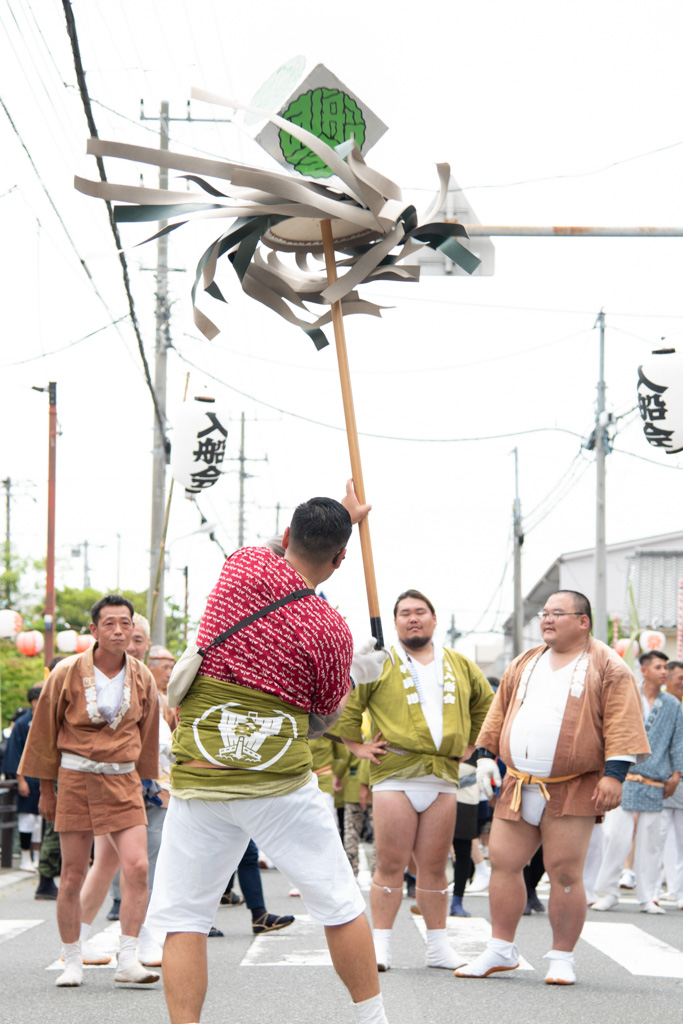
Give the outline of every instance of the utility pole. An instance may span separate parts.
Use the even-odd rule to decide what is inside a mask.
[[[11,480],[9,477],[1,482],[6,492],[6,521],[5,542],[4,561],[6,577],[5,578],[4,594],[6,607],[11,607],[12,591],[10,572],[11,572],[11,536],[10,529],[11,507]]]
[[[57,433],[57,410],[56,406],[57,384],[51,381],[46,388],[33,386],[33,390],[49,393],[49,448],[48,471],[48,522],[46,564],[46,594],[44,614],[44,664],[48,667],[54,656],[55,614],[55,530],[56,508],[56,455]]]
[[[605,412],[604,354],[605,316],[604,310],[600,310],[595,324],[599,326],[599,378],[597,388],[597,404],[594,439],[596,458],[596,531],[595,554],[595,593],[593,613],[594,621],[593,633],[596,638],[606,643],[608,638],[607,619],[606,576],[605,492],[606,456],[608,449],[607,424],[609,420]]]
[[[522,562],[521,557],[524,538],[522,523],[518,481],[518,450],[515,446],[514,452],[515,464],[515,499],[513,507],[514,549],[513,575],[514,581],[513,645],[513,657],[517,657],[523,650],[524,609],[522,591]]]
[[[457,640],[462,634],[456,627],[454,614],[451,614],[451,620],[449,629],[446,632],[446,637],[451,648],[454,648]]]
[[[83,579],[83,589],[86,590],[90,588],[89,564],[88,557],[88,541],[86,540],[83,545],[84,556]]]
[[[238,513],[238,548],[244,547],[244,482],[252,476],[245,471],[245,463],[248,461],[268,461],[267,455],[260,459],[248,458],[245,454],[245,415],[242,411],[241,416],[240,439],[240,447],[238,457],[226,461],[238,461],[239,465],[239,490]]]

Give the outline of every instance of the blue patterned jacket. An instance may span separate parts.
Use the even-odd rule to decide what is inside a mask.
[[[652,751],[650,757],[638,766],[633,766],[632,771],[645,777],[664,782],[676,771],[683,773],[683,711],[680,700],[663,691],[656,699],[645,726],[647,737]],[[621,806],[628,811],[661,811],[663,807],[663,788],[626,780],[624,783]]]

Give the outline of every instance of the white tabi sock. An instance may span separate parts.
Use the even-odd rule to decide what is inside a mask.
[[[456,953],[449,944],[447,937],[447,929],[427,929],[427,966],[436,968],[455,969],[462,966],[465,962],[464,958]]]
[[[124,971],[137,964],[137,937],[122,935],[120,937],[120,949],[118,955],[118,969]]]
[[[80,942],[82,947],[89,934],[92,925],[82,922],[80,926]]]
[[[487,947],[494,952],[505,957],[511,957],[513,952],[514,943],[500,939],[492,938],[487,942]]]
[[[376,996],[358,1003],[352,1004],[357,1024],[388,1024],[384,1009],[382,994]]]
[[[62,950],[64,962],[66,966],[73,965],[82,966],[81,951],[81,943],[79,939],[77,942],[71,943],[65,943]]]

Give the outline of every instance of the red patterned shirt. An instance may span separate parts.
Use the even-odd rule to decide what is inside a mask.
[[[341,615],[322,598],[312,595],[291,602],[238,631],[224,643],[209,650],[202,663],[201,674],[275,695],[309,713],[328,715],[335,711],[350,686],[350,668],[353,650],[351,634]],[[282,597],[306,586],[301,576],[284,559],[276,557],[268,548],[241,548],[225,561],[219,580],[210,595],[198,630],[198,645],[202,647],[231,626]]]

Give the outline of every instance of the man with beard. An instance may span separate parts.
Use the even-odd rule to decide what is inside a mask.
[[[427,966],[454,969],[464,962],[451,948],[446,939],[447,892],[446,865],[455,827],[459,761],[473,754],[474,743],[493,698],[492,688],[475,664],[459,653],[435,645],[433,636],[437,622],[434,606],[420,591],[410,589],[400,595],[393,610],[398,643],[384,663],[379,679],[358,684],[334,730],[357,756],[370,759],[377,864],[370,895],[377,969],[384,972],[391,967],[390,933],[401,902],[404,870],[412,854],[417,865],[416,897],[427,928]],[[366,706],[370,711],[373,734],[379,733],[371,745],[362,743],[361,719]],[[385,747],[379,760],[373,753],[379,746]]]

